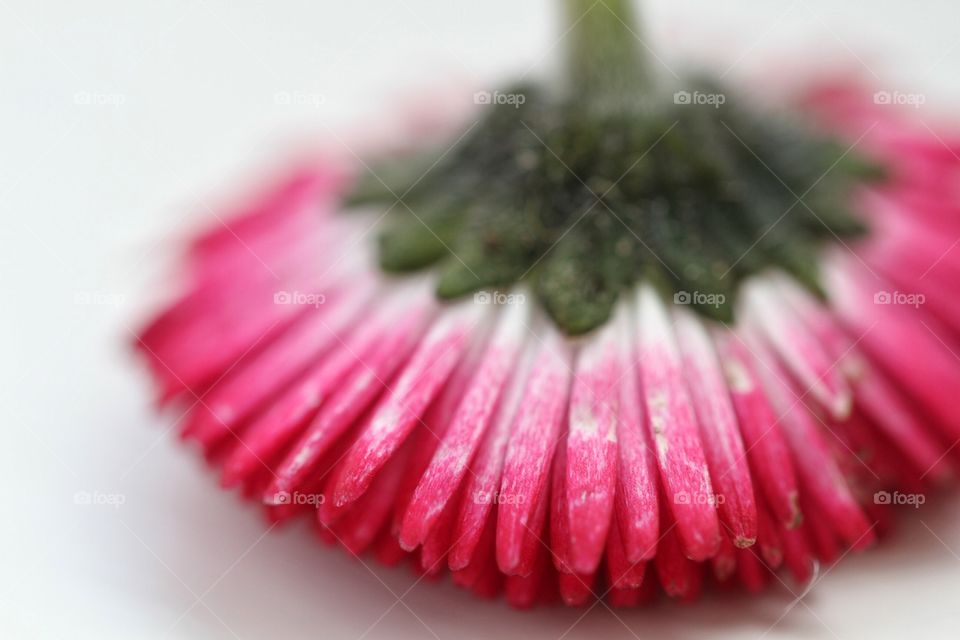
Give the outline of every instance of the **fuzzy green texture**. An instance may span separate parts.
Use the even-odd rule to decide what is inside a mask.
[[[420,157],[383,162],[358,184],[351,202],[393,207],[385,230],[379,237],[379,263],[387,273],[409,272],[429,267],[439,269],[438,297],[453,299],[478,290],[508,287],[521,280],[528,280],[546,311],[568,335],[591,331],[607,320],[620,293],[644,276],[684,299],[705,316],[729,322],[742,279],[767,268],[781,268],[818,293],[817,258],[821,245],[857,236],[865,230],[847,207],[850,189],[869,175],[864,163],[836,142],[814,134],[798,122],[758,111],[732,90],[701,78],[686,80],[670,90],[647,90],[646,69],[621,62],[624,52],[634,55],[633,38],[612,38],[597,52],[590,48],[600,29],[612,29],[610,13],[625,30],[625,4],[620,0],[610,9],[596,8],[572,30],[574,62],[568,63],[572,85],[562,92],[536,86],[517,86],[500,92],[502,102],[483,106],[480,122],[452,150],[428,149]],[[569,0],[569,20],[574,21],[583,0]],[[603,67],[605,74],[590,81],[589,68]]]

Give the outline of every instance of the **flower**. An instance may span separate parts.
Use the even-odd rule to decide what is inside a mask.
[[[354,184],[339,164],[316,163],[291,173],[191,242],[185,256],[191,278],[186,291],[142,330],[136,342],[157,381],[161,403],[184,404],[183,436],[200,444],[228,487],[237,487],[279,521],[307,513],[324,539],[392,565],[406,559],[422,574],[451,573],[454,582],[484,597],[503,592],[510,604],[525,607],[558,598],[572,606],[600,597],[619,607],[647,601],[660,590],[679,600],[694,599],[708,579],[760,591],[782,566],[801,584],[811,580],[817,566],[873,544],[896,504],[922,505],[926,491],[950,480],[959,458],[960,410],[951,393],[960,387],[960,308],[953,293],[960,271],[956,178],[960,172],[960,137],[928,128],[848,80],[826,79],[808,86],[793,99],[827,131],[856,146],[886,171],[883,182],[856,182],[851,198],[869,231],[861,235],[824,222],[828,247],[795,254],[815,262],[816,283],[806,281],[804,260],[791,260],[799,238],[778,244],[730,290],[678,289],[683,283],[712,282],[683,271],[666,290],[656,277],[639,277],[618,285],[598,308],[585,314],[579,274],[606,257],[596,243],[580,246],[540,290],[519,282],[438,301],[436,269],[420,269],[443,254],[456,272],[487,265],[405,232],[370,241],[379,213],[339,214]],[[384,263],[415,262],[415,275],[386,275]],[[709,310],[736,306],[736,316],[715,315]],[[701,231],[655,245],[668,249]],[[696,250],[688,246],[680,255],[695,264]],[[801,209],[805,197],[788,189]]]
[[[861,100],[863,94],[831,85],[809,91],[809,106],[852,135],[878,122],[862,142],[893,171],[888,184],[863,190],[861,207],[876,229],[864,243],[832,250],[823,259],[829,303],[820,301],[783,273],[760,276],[744,285],[742,317],[734,326],[704,320],[688,309],[692,296],[665,300],[647,283],[619,302],[613,320],[585,338],[568,340],[519,289],[442,305],[433,298],[427,277],[387,280],[373,266],[368,219],[336,215],[345,180],[333,167],[311,167],[270,188],[222,226],[192,241],[187,256],[193,278],[188,291],[144,329],[138,341],[167,401],[179,398],[189,406],[183,429],[222,470],[224,483],[268,504],[271,517],[284,519],[313,509],[323,538],[391,563],[409,556],[421,572],[451,571],[456,582],[486,596],[502,589],[513,604],[526,606],[558,594],[570,605],[601,594],[618,605],[650,598],[656,585],[678,599],[695,597],[706,575],[759,590],[768,579],[765,569],[785,565],[798,581],[808,581],[815,563],[870,544],[890,502],[883,492],[908,489],[915,494],[948,478],[954,465],[960,418],[950,390],[960,387],[956,340],[960,314],[951,293],[960,264],[951,249],[958,219],[949,179],[960,167],[947,140]]]

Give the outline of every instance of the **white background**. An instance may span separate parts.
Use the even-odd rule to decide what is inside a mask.
[[[0,305],[0,416],[5,436],[0,447],[0,637],[134,638],[179,637],[467,638],[802,637],[844,638],[955,637],[960,624],[960,504],[948,495],[904,515],[904,525],[885,544],[831,569],[801,603],[784,587],[757,599],[717,594],[691,607],[669,604],[636,611],[511,610],[501,603],[480,602],[448,584],[417,583],[407,571],[368,567],[314,541],[305,526],[267,531],[257,512],[216,488],[215,477],[167,431],[176,416],[154,416],[144,374],[127,352],[129,330],[161,289],[164,259],[185,227],[205,221],[222,196],[275,162],[287,149],[319,143],[333,132],[389,113],[399,92],[430,101],[431,88],[459,85],[487,88],[504,75],[543,74],[557,52],[554,6],[545,0],[326,2],[181,1],[161,2],[0,1]],[[704,61],[735,76],[774,60],[832,57],[890,88],[924,92],[930,112],[960,104],[960,10],[954,0],[918,2],[748,1],[734,3],[660,0],[645,3],[645,39],[672,68],[683,58]],[[122,506],[74,504],[76,492],[122,495]],[[299,105],[278,104],[278,91],[305,96]]]

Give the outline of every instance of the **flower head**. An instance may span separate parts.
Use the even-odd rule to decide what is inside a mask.
[[[951,394],[960,384],[960,310],[952,293],[960,271],[956,179],[960,140],[916,125],[848,81],[824,82],[799,96],[821,138],[768,127],[748,112],[679,113],[677,122],[638,118],[617,93],[583,112],[531,94],[485,117],[480,132],[429,177],[382,184],[404,210],[373,242],[385,191],[349,181],[337,165],[314,165],[280,180],[188,246],[188,290],[142,330],[137,343],[156,377],[162,401],[186,403],[183,436],[200,443],[228,486],[238,486],[277,520],[308,513],[324,539],[393,564],[407,557],[424,574],[451,573],[455,582],[485,596],[502,592],[518,607],[558,598],[572,606],[600,596],[618,605],[633,605],[661,591],[679,599],[694,599],[708,579],[759,590],[781,566],[805,583],[816,565],[872,543],[889,507],[952,477],[960,435],[960,411]],[[883,181],[865,181],[844,162],[855,148],[885,170]],[[624,141],[589,131],[597,123],[637,135]]]

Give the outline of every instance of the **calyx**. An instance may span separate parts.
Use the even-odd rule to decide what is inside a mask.
[[[570,29],[565,81],[559,86],[518,85],[498,92],[481,110],[480,120],[453,149],[427,149],[416,157],[384,161],[359,182],[350,201],[394,205],[379,241],[379,266],[391,273],[438,269],[437,296],[450,300],[478,290],[503,289],[524,279],[560,328],[572,336],[592,330],[608,319],[619,294],[643,278],[707,316],[729,322],[740,283],[749,275],[772,267],[785,271],[814,291],[819,292],[816,264],[821,245],[864,233],[864,227],[848,209],[850,189],[877,172],[835,141],[819,136],[794,119],[761,111],[733,89],[700,76],[669,84],[657,82],[643,58],[626,0],[566,0]]]

